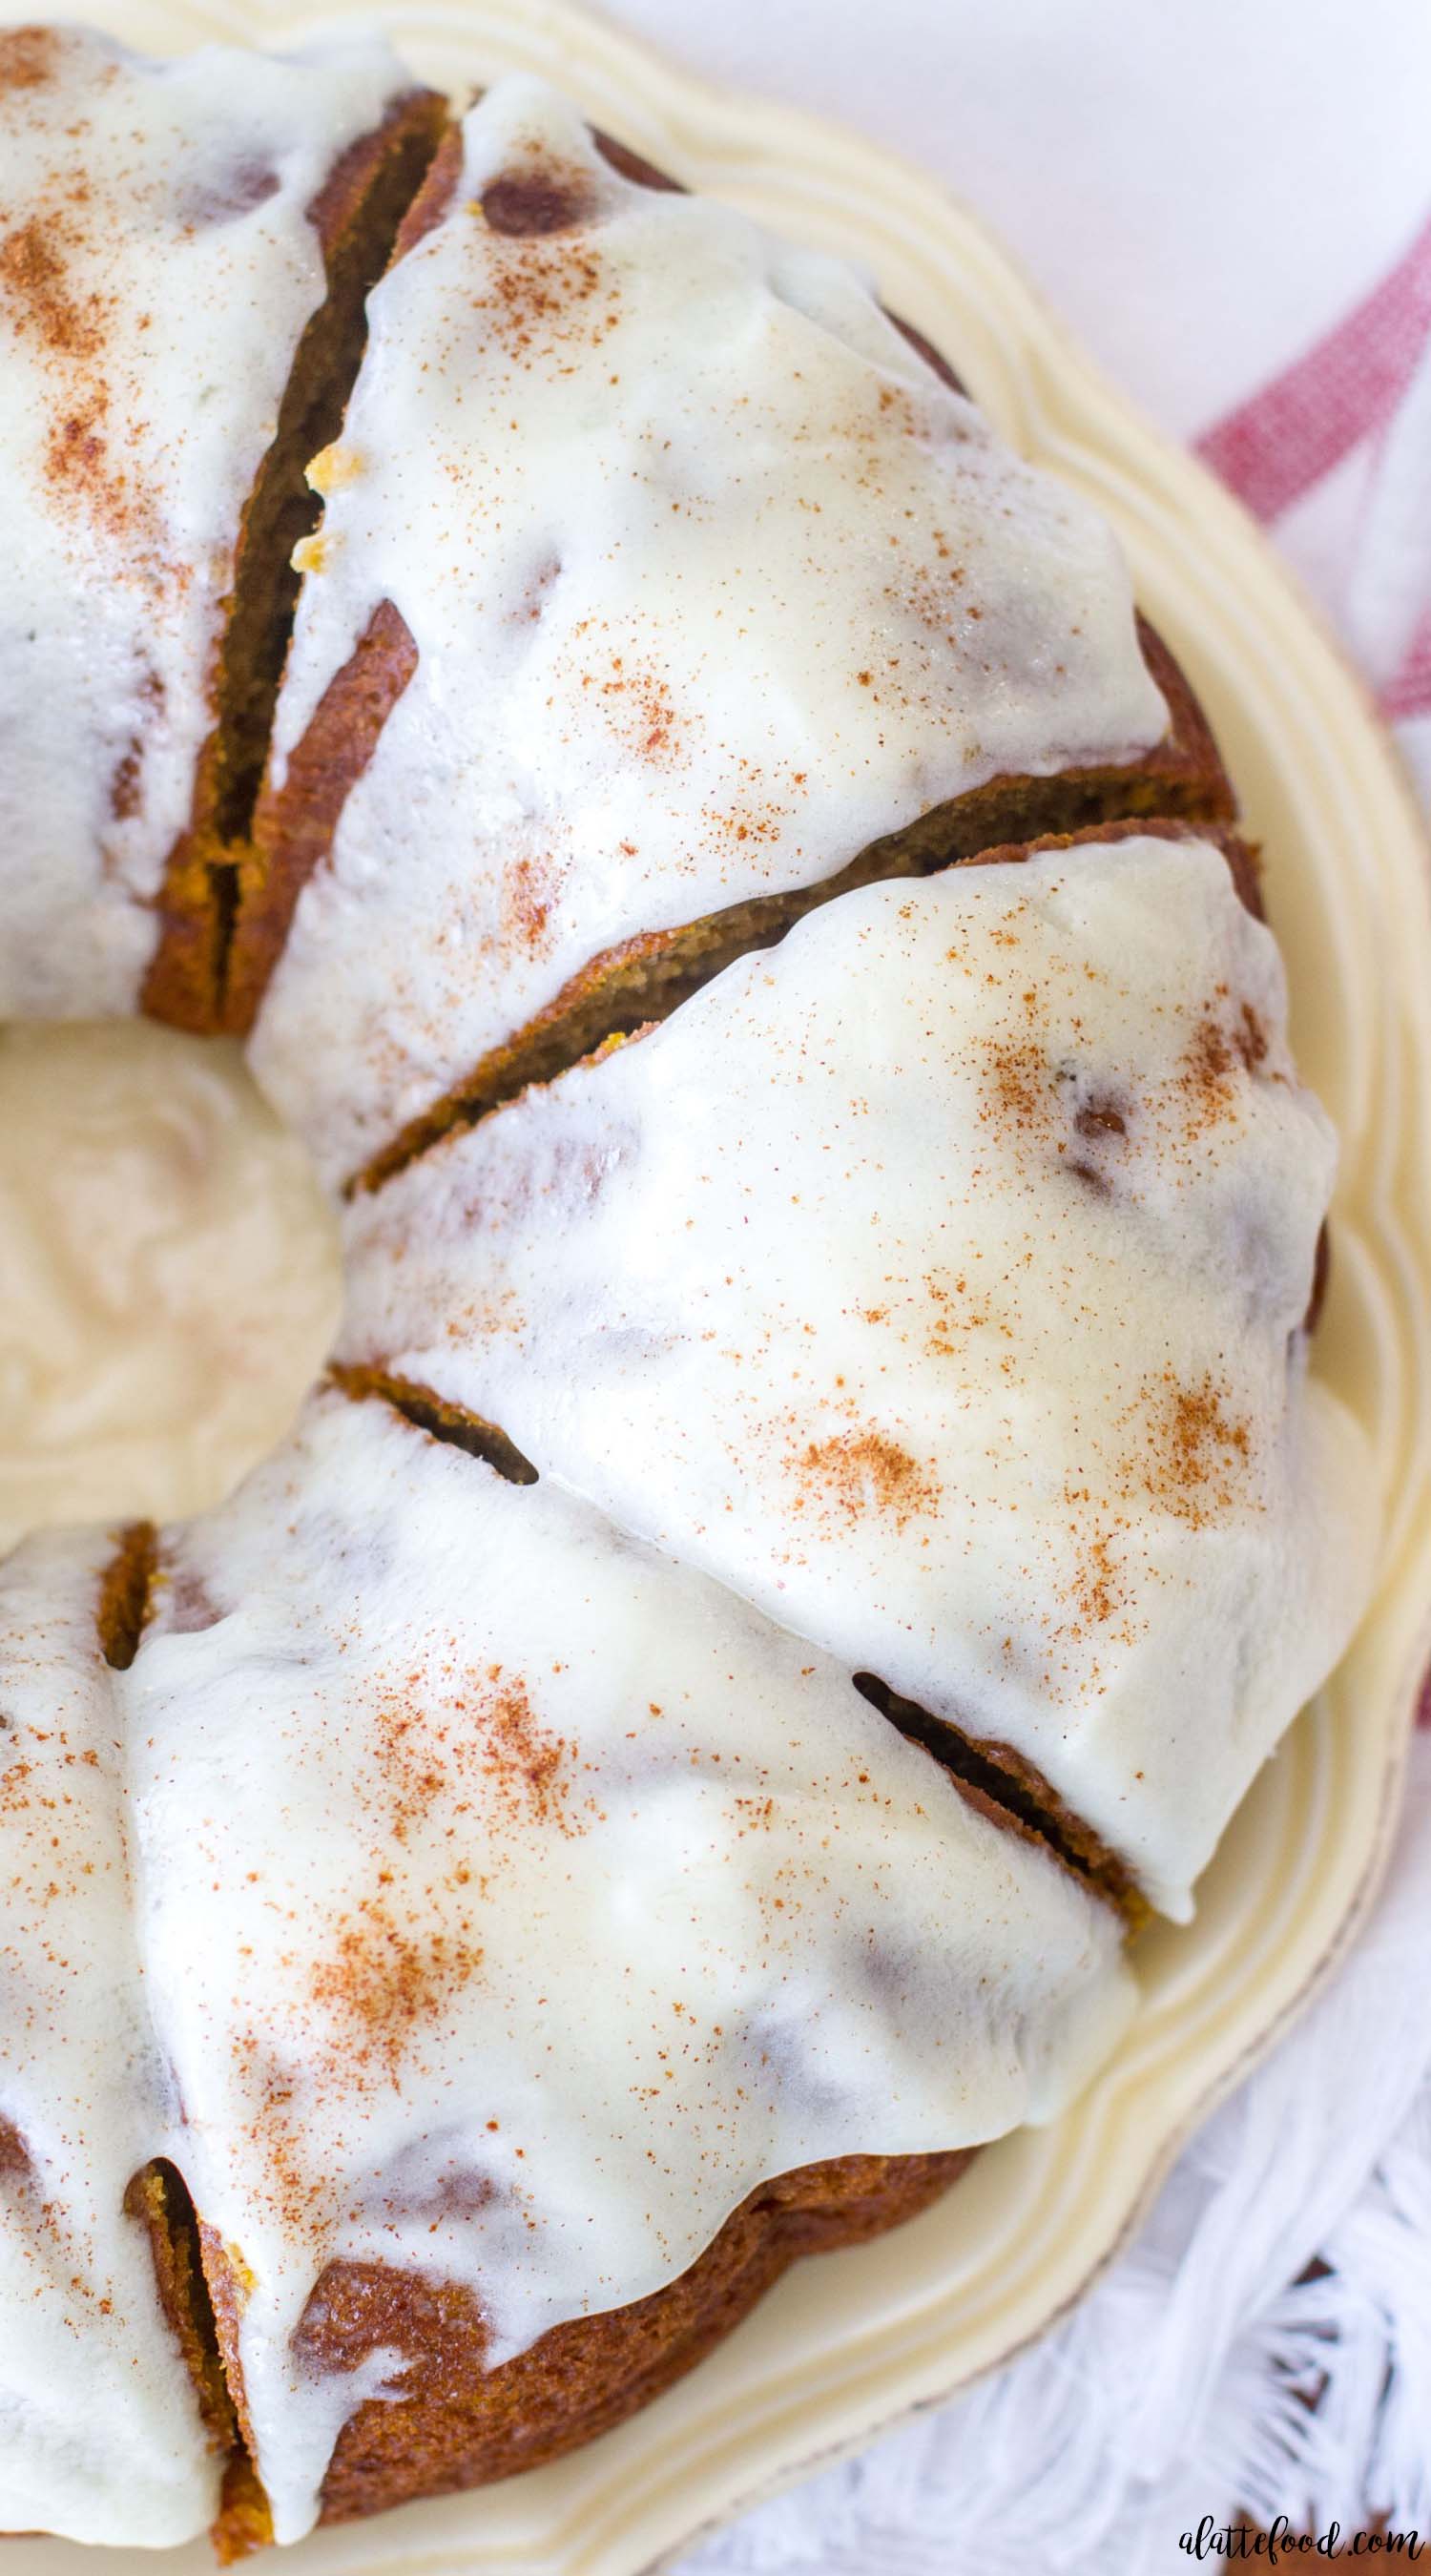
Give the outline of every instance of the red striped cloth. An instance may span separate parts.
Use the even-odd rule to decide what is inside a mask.
[[[1296,359],[1200,436],[1197,452],[1264,525],[1273,528],[1360,449],[1370,451],[1359,522],[1383,551],[1398,550],[1406,578],[1393,596],[1405,624],[1409,598],[1414,621],[1384,659],[1378,699],[1387,721],[1398,725],[1431,716],[1431,398],[1418,399],[1423,383],[1431,383],[1431,221],[1429,216],[1402,258],[1345,316]],[[1384,487],[1401,443],[1415,443],[1424,467],[1386,495]],[[1428,1673],[1418,1707],[1417,1726],[1431,1729],[1431,1679]]]
[[[1356,306],[1296,359],[1202,434],[1195,444],[1202,458],[1264,524],[1273,528],[1352,456],[1366,449],[1369,469],[1361,506],[1362,526],[1377,528],[1383,484],[1405,434],[1420,446],[1428,472],[1407,475],[1404,505],[1394,496],[1392,528],[1377,530],[1381,548],[1404,546],[1406,569],[1425,584],[1408,637],[1398,638],[1377,692],[1385,715],[1398,723],[1431,714],[1431,421],[1431,400],[1418,399],[1431,355],[1431,220],[1430,215],[1402,257]]]

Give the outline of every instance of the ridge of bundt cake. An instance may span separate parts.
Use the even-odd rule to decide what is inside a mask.
[[[132,1664],[149,1610],[157,1557],[157,1533],[151,1523],[139,1522],[122,1532],[102,1578],[96,1617],[96,1628],[100,1651],[111,1670],[125,1671]]]
[[[202,2231],[181,2173],[171,2160],[159,2157],[135,2176],[126,2195],[126,2208],[141,2222],[150,2240],[160,2304],[193,2384],[202,2423],[221,2464],[221,2483],[212,2537],[219,2565],[228,2565],[271,2543],[273,2535],[270,2509],[246,2442],[229,2377],[227,2359],[214,2308]]]
[[[1252,844],[1226,822],[1200,823],[1161,813],[1142,817],[1121,814],[1109,823],[1075,824],[1022,838],[950,850],[944,832],[932,835],[927,849],[907,836],[866,853],[839,875],[797,894],[770,898],[710,917],[677,932],[637,938],[593,961],[535,1021],[385,1144],[344,1186],[344,1196],[374,1191],[456,1128],[473,1124],[535,1085],[545,1084],[596,1054],[605,1043],[663,1020],[729,965],[752,952],[777,945],[799,919],[865,885],[937,873],[949,866],[1005,863],[1048,849],[1100,846],[1134,835],[1205,838],[1223,851],[1243,900],[1260,918],[1257,860]]]
[[[5,2321],[0,2343],[0,2525],[96,2542],[141,2535],[155,2546],[187,2539],[206,2523],[217,2499],[220,2463],[210,2440],[218,2391],[186,2285],[182,2248],[167,2232],[163,2178],[148,2172],[166,2126],[164,2073],[147,2024],[129,1844],[123,1725],[117,1706],[143,1617],[150,1535],[138,1529],[49,1532],[27,1539],[0,1564],[0,1823],[6,1902],[3,2048],[0,2053],[0,2299]]]
[[[329,683],[287,767],[282,787],[267,782],[259,795],[254,846],[237,858],[229,936],[225,948],[223,1023],[233,1034],[246,1035],[282,952],[302,890],[324,859],[346,799],[370,762],[383,728],[417,667],[417,650],[409,629],[391,602],[379,602],[351,657]],[[309,470],[322,480],[323,457]]]
[[[522,1486],[539,1482],[538,1473],[498,1426],[434,1394],[430,1389],[375,1368],[334,1363],[327,1372],[330,1383],[351,1400],[380,1399],[419,1430],[486,1463],[509,1482]]]
[[[301,550],[316,524],[319,500],[306,478],[312,459],[336,436],[366,342],[365,297],[385,268],[398,230],[438,141],[444,110],[436,94],[416,90],[393,105],[379,129],[349,145],[307,210],[321,248],[326,288],[294,351],[275,430],[243,511],[213,684],[214,728],[199,757],[191,823],[169,858],[159,903],[160,941],[143,987],[142,1007],[152,1016],[201,1033],[232,1025],[227,972],[238,915],[243,852],[250,834],[299,587]]]
[[[343,1227],[351,1291],[338,1355],[496,1420],[532,1464],[823,1643],[988,1754],[1009,1746],[1160,1909],[1178,1915],[1244,1776],[1325,1665],[1318,1624],[1355,1585],[1326,1507],[1343,1426],[1318,1387],[1297,1392],[1304,1460],[1275,1427],[1305,1341],[1332,1143],[1286,1052],[1284,987],[1271,937],[1249,908],[1249,853],[1169,825],[1055,840],[1044,850],[859,889],[806,916],[776,949],[736,964],[643,1035],[518,1096],[349,1204]],[[1212,1526],[1237,1530],[1244,1642],[1213,1683],[1180,1627]],[[1214,1249],[1233,1205],[1256,1211],[1256,1294],[1231,1313]],[[1192,1759],[1202,1722],[1147,1695],[1224,1693],[1217,1762]],[[723,1355],[721,1401],[691,1403],[698,1352]],[[770,1169],[782,1186],[754,1202],[748,1173]],[[1177,1792],[1159,1767],[1180,1746]]]

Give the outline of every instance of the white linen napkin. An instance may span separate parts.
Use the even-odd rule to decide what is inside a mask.
[[[1117,383],[1237,491],[1301,574],[1368,682],[1431,804],[1431,10],[1424,0],[998,0],[721,0],[607,0],[607,13],[706,76],[835,115],[932,170],[986,219]],[[1431,2535],[1431,1734],[1418,1736],[1396,1861],[1375,1918],[1335,1982],[1187,2150],[1137,2240],[1051,2336],[993,2380],[745,2518],[680,2562],[681,2576],[1004,2576],[1099,2566],[1150,2576],[1195,2564],[1179,2536],[1242,2508],[1301,2529],[1355,2531],[1376,2508]]]

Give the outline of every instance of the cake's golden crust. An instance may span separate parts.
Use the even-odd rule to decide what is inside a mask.
[[[97,1638],[105,1661],[115,1670],[127,1670],[133,1662],[147,1614],[156,1562],[157,1538],[151,1523],[135,1523],[122,1532],[102,1579],[96,1613]]]
[[[916,326],[883,307],[889,319],[930,370],[952,391],[967,398],[967,387],[943,355]]]
[[[906,1739],[921,1745],[950,1776],[962,1796],[993,1822],[1050,1852],[1118,1914],[1130,1936],[1149,1921],[1152,1910],[1132,1875],[1110,1845],[1058,1794],[1043,1772],[1012,1747],[997,1740],[975,1736],[896,1693],[871,1673],[855,1674],[855,1687]]]
[[[344,802],[369,762],[387,718],[417,668],[417,648],[404,620],[390,601],[380,602],[349,660],[329,683],[290,761],[282,789],[264,786],[255,818],[253,848],[239,866],[239,933],[234,943],[226,985],[224,1019],[230,1032],[246,1032],[284,944],[301,891],[330,845]]]
[[[1171,840],[1203,839],[1219,849],[1225,858],[1239,896],[1248,911],[1258,920],[1265,918],[1261,895],[1259,849],[1237,830],[1223,823],[1206,824],[1158,816],[1131,817],[1106,825],[1086,827],[1080,831],[1047,833],[1026,841],[994,845],[980,851],[960,864],[977,865],[1021,862],[1034,855],[1093,844],[1103,846],[1139,836]]]
[[[133,2177],[125,2197],[125,2210],[143,2226],[149,2241],[161,2308],[177,2343],[197,2395],[202,2421],[215,2448],[228,2452],[236,2438],[235,2416],[217,2349],[192,2208],[187,2193],[172,2166],[156,2160]]]
[[[392,264],[396,265],[442,222],[450,208],[462,172],[463,146],[461,127],[448,122],[445,127],[435,153],[418,190],[403,217],[394,242]]]
[[[379,2347],[395,2348],[411,2358],[394,2395],[362,2405],[341,2432],[323,2488],[322,2520],[329,2524],[363,2517],[406,2501],[485,2484],[557,2458],[623,2421],[686,2372],[733,2328],[796,2257],[865,2241],[927,2208],[969,2163],[968,2151],[930,2156],[845,2158],[793,2172],[762,2186],[738,2208],[696,2263],[663,2289],[623,2308],[556,2327],[513,2361],[485,2370],[486,2328],[472,2293],[373,2265],[332,2264],[319,2280],[298,2333],[298,2350],[326,2370],[351,2371]],[[222,2250],[207,2234],[205,2256],[229,2385],[238,2390],[237,2326],[243,2299]],[[228,2544],[222,2523],[216,2536],[222,2554]]]
[[[332,1385],[351,1401],[376,1399],[385,1403],[429,1436],[483,1460],[508,1482],[526,1486],[538,1482],[538,1472],[499,1427],[435,1394],[432,1389],[375,1367],[334,1363],[327,1372]]]
[[[134,2176],[126,2196],[125,2208],[145,2229],[150,2246],[160,2304],[193,2385],[209,2444],[223,2459],[220,2515],[214,2527],[215,2546],[223,2564],[272,2542],[272,2516],[242,2438],[222,2356],[206,2278],[199,2228],[188,2192],[175,2167],[159,2159]]]
[[[197,2226],[197,2240],[207,2296],[207,2313],[216,2356],[230,2411],[231,2436],[220,2507],[211,2535],[219,2565],[228,2566],[272,2541],[271,2513],[254,2465],[257,2447],[238,2354],[238,2338],[244,2295],[235,2264],[216,2229],[200,2219]]]
[[[594,127],[591,131],[596,145],[602,156],[619,175],[634,184],[662,193],[687,193],[683,183],[661,170],[604,130]]]
[[[1100,783],[1110,800],[1079,820],[1090,822],[1149,816],[1179,817],[1207,824],[1235,822],[1237,799],[1206,716],[1188,678],[1158,631],[1140,610],[1135,620],[1145,665],[1167,704],[1170,723],[1160,743],[1127,770],[1068,774]],[[1126,796],[1120,795],[1120,781],[1126,783]],[[1053,828],[1077,828],[1071,822]]]
[[[299,580],[290,563],[294,547],[313,525],[318,505],[303,479],[308,462],[336,433],[364,341],[363,297],[384,266],[399,223],[436,144],[445,111],[435,94],[414,90],[395,103],[381,125],[342,154],[308,210],[324,259],[326,292],[296,349],[276,428],[245,505],[211,687],[215,723],[198,762],[190,822],[170,855],[159,903],[160,937],[142,992],[142,1009],[151,1016],[203,1033],[220,1025],[226,960],[235,902],[234,864],[251,822]]]

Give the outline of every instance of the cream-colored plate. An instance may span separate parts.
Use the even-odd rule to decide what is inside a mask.
[[[854,138],[793,113],[699,87],[620,35],[548,0],[390,8],[379,12],[416,70],[456,89],[517,65],[553,75],[609,129],[676,174],[779,228],[854,257],[875,275],[885,300],[944,348],[1006,434],[1101,505],[1121,531],[1142,600],[1201,690],[1267,859],[1269,906],[1289,960],[1300,1058],[1336,1118],[1344,1145],[1332,1292],[1318,1363],[1355,1404],[1377,1441],[1387,1511],[1375,1602],[1353,1651],[1256,1786],[1207,1876],[1193,1927],[1155,1931],[1139,1949],[1147,2005],[1118,2055],[1083,2102],[1054,2127],[991,2148],[943,2205],[880,2244],[800,2267],[703,2369],[631,2424],[573,2459],[485,2493],[420,2507],[302,2545],[304,2569],[409,2576],[520,2569],[548,2576],[631,2576],[714,2520],[914,2407],[946,2396],[1040,2330],[1078,2292],[1128,2228],[1193,2122],[1247,2065],[1343,1942],[1366,1901],[1388,1836],[1431,1610],[1431,942],[1426,855],[1405,785],[1356,688],[1275,560],[1231,502],[1107,390],[974,221],[921,175]],[[91,13],[141,48],[176,51],[212,35],[287,44],[344,22],[261,0],[112,0]],[[75,2576],[79,2554],[57,2543],[9,2544],[4,2576]],[[202,2547],[172,2563],[207,2569]]]

